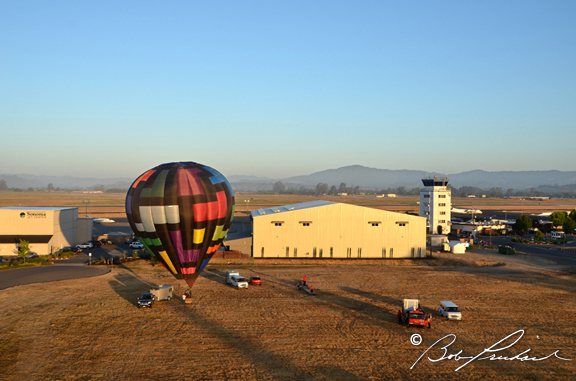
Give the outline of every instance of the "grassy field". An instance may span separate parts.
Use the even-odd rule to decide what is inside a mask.
[[[572,380],[576,362],[552,358],[541,361],[476,361],[456,372],[465,360],[429,361],[442,357],[442,350],[435,346],[410,370],[419,357],[438,340],[450,334],[456,335],[456,340],[447,353],[472,356],[518,330],[525,330],[525,335],[515,346],[497,354],[510,357],[529,349],[531,355],[541,358],[557,351],[560,357],[576,360],[576,276],[551,263],[532,263],[527,256],[498,256],[493,253],[475,252],[462,256],[443,254],[428,260],[351,261],[241,260],[214,260],[192,288],[192,304],[184,304],[178,299],[159,302],[150,310],[140,310],[134,305],[139,294],[158,284],[174,284],[179,296],[186,290],[185,282],[173,279],[164,268],[140,261],[114,268],[109,274],[93,278],[20,286],[0,291],[1,318],[0,329],[0,380],[369,380],[407,379],[510,380]],[[397,324],[396,314],[402,298],[419,298],[425,309],[433,314],[432,329],[408,328]],[[259,274],[264,285],[238,291],[225,285],[224,273],[237,268],[244,275]],[[440,300],[451,300],[460,305],[464,318],[461,322],[446,321],[439,316],[437,309]],[[319,296],[311,297],[296,289],[297,281],[306,275]],[[413,346],[414,335],[420,335],[423,343]]]

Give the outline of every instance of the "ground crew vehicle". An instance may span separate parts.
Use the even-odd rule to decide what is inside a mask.
[[[253,285],[261,285],[262,283],[260,276],[253,275],[250,279],[250,284]]]
[[[143,307],[147,307],[152,308],[154,301],[154,296],[150,293],[143,293],[138,299],[137,304],[138,308]]]
[[[462,316],[458,306],[452,302],[450,301],[441,301],[439,306],[439,310],[440,314],[448,320],[462,320]]]
[[[154,296],[155,300],[169,300],[174,297],[174,289],[173,285],[161,285],[154,287],[150,288],[150,293]]]
[[[422,326],[426,327],[431,328],[431,314],[425,314],[421,307],[418,299],[404,299],[402,308],[401,321],[404,324],[408,326]]]
[[[230,285],[238,289],[243,288],[248,288],[248,283],[245,278],[239,275],[232,275],[230,279]]]
[[[231,277],[233,276],[237,276],[239,275],[238,271],[232,270],[231,271],[227,271],[226,276],[226,282],[227,284],[231,284]]]

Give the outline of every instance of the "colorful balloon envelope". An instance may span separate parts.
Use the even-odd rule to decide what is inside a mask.
[[[234,193],[226,178],[213,168],[193,162],[165,163],[149,170],[136,179],[128,191],[126,199],[126,213],[132,229],[147,249],[178,279],[184,279],[191,288],[199,274],[206,266],[225,238],[233,218],[235,207]]]

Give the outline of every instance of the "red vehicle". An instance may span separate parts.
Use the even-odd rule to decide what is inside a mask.
[[[415,299],[403,299],[403,308],[401,312],[401,319],[399,318],[403,324],[410,326],[422,326],[426,327],[431,328],[431,322],[432,318],[431,314],[425,314],[420,305],[419,300]]]
[[[408,326],[421,326],[431,328],[431,314],[425,315],[423,311],[419,310],[414,310],[416,311],[411,311],[405,314],[404,321]]]
[[[251,275],[250,284],[253,285],[261,285],[262,283],[260,276],[257,276],[253,275],[252,277]]]

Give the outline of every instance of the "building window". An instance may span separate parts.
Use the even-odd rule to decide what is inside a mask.
[[[430,198],[430,195],[426,194],[425,193],[424,198]]]
[[[445,224],[446,222],[446,220],[439,220],[440,225],[441,224]]]
[[[289,257],[289,247],[286,247],[286,257]]]
[[[439,198],[446,198],[446,195],[439,195]]]
[[[440,203],[439,205],[440,207],[444,207],[447,205],[444,203]]]
[[[442,212],[444,211],[440,212],[440,215],[446,215],[446,212]]]
[[[294,248],[294,257],[297,257],[297,248]]]

